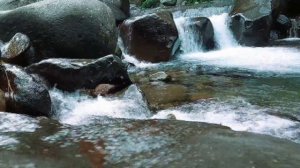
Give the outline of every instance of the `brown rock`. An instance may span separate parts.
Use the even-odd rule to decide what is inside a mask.
[[[123,41],[124,45],[127,50],[129,54],[134,56],[138,59],[142,61],[153,62],[153,63],[167,61],[174,55],[179,46],[178,43],[178,32],[175,24],[173,18],[172,13],[168,12],[161,12],[134,18],[127,20],[121,24],[120,29],[120,35]]]
[[[93,96],[105,96],[116,93],[117,92],[122,88],[124,88],[116,85],[108,84],[101,84],[99,85],[98,85],[92,93]]]

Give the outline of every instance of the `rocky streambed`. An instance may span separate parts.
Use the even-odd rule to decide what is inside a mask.
[[[180,3],[174,6],[162,6],[152,9],[142,9],[132,5],[127,0],[103,1],[94,0],[86,1],[81,0],[63,1],[53,0],[31,1],[14,1],[0,0],[0,46],[1,50],[0,79],[0,136],[0,167],[214,167],[262,167],[289,167],[294,168],[300,166],[300,67],[298,25],[297,1],[287,1],[267,0],[227,1],[217,0],[207,3],[185,6]]]

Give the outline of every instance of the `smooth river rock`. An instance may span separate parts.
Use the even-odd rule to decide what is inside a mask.
[[[121,86],[125,87],[131,84],[126,68],[118,56],[110,55],[105,57],[97,59],[48,59],[32,65],[26,68],[26,71],[33,74],[37,74],[41,76],[49,82],[51,86],[55,86],[60,89],[68,91],[73,91],[79,89],[95,89],[97,85],[102,84],[112,84]]]
[[[0,39],[3,41],[9,41],[16,33],[20,32],[27,35],[30,39],[37,56],[32,62],[37,62],[46,58],[99,58],[111,54],[115,51],[117,42],[117,31],[114,16],[110,8],[102,2],[95,0],[69,0],[65,1],[59,0],[45,0],[24,6],[8,11],[0,12]]]
[[[1,55],[0,59],[7,63],[14,64],[22,66],[26,66],[27,65],[31,62],[30,60],[34,59],[34,50],[31,46],[31,43],[29,37],[21,33],[18,33],[14,35],[11,40],[2,47],[0,45],[1,52],[0,57]]]

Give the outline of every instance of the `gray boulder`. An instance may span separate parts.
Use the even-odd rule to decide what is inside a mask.
[[[235,0],[232,10],[230,14],[232,18],[231,24],[231,28],[235,37],[240,44],[248,46],[264,46],[268,44],[271,30],[274,18],[277,18],[280,10],[280,0],[246,0],[248,1],[242,0]]]
[[[17,32],[21,32],[27,35],[31,40],[33,46],[38,56],[33,62],[37,62],[40,60],[47,58],[98,58],[113,53],[116,47],[117,39],[117,31],[113,14],[108,6],[97,0],[74,0],[70,1],[54,0],[46,0],[34,3],[5,12],[0,12],[0,39],[4,41],[9,41]]]
[[[117,56],[110,55],[99,59],[48,59],[32,65],[26,68],[26,71],[33,74],[37,74],[47,80],[50,85],[55,86],[60,89],[68,91],[73,91],[79,89],[94,89],[100,84],[111,84],[120,86],[125,87],[132,83],[131,82],[127,73],[127,69],[122,62]]]

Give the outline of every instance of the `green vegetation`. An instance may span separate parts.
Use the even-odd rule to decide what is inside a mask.
[[[160,0],[142,0],[142,4],[141,7],[144,8],[153,8],[159,6],[160,2]]]

